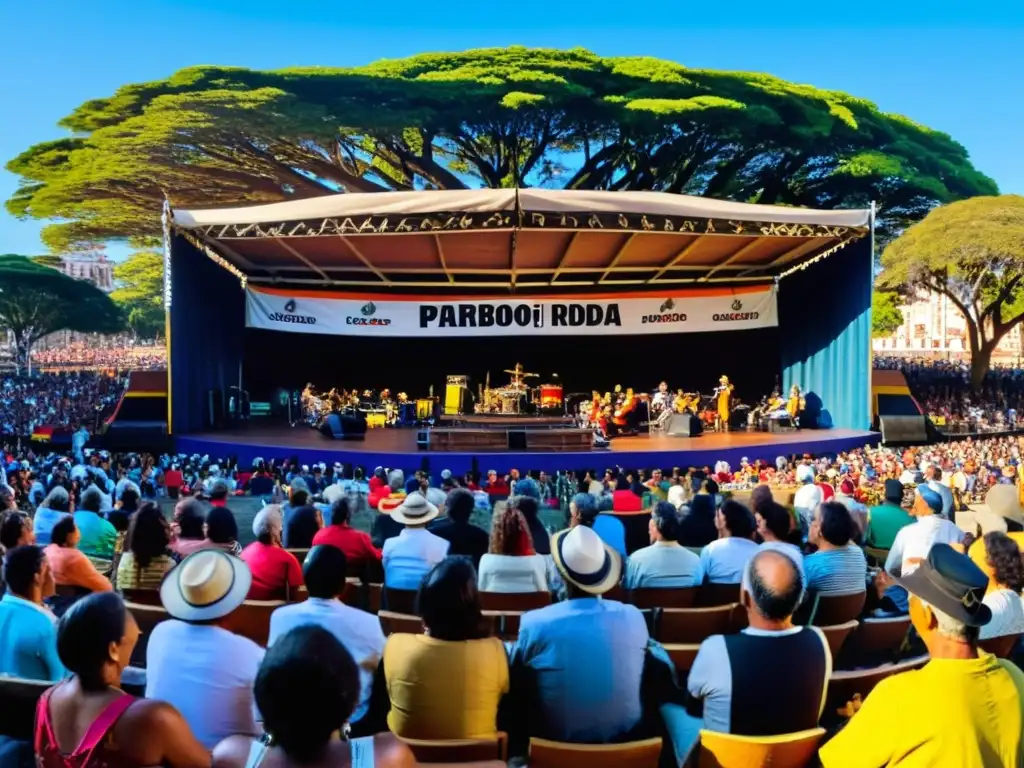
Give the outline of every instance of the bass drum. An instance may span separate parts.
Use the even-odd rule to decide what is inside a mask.
[[[563,401],[563,387],[558,384],[546,384],[540,386],[540,407],[545,409],[552,408],[554,409],[562,407]]]

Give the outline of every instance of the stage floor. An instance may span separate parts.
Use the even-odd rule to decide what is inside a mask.
[[[214,460],[234,456],[245,465],[257,457],[266,459],[296,457],[303,463],[338,461],[372,468],[376,465],[412,469],[427,461],[434,468],[448,469],[460,474],[473,469],[473,460],[477,461],[477,470],[518,468],[522,470],[602,469],[613,464],[629,468],[663,468],[712,465],[721,459],[737,467],[742,457],[773,462],[777,456],[834,453],[879,442],[879,433],[846,429],[810,430],[782,433],[743,432],[707,433],[694,438],[640,435],[613,439],[609,448],[583,452],[507,451],[473,453],[422,451],[416,448],[417,429],[370,429],[364,441],[335,441],[304,425],[255,424],[246,427],[174,437],[178,453],[208,455]]]

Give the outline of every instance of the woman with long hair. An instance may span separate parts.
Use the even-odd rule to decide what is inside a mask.
[[[129,526],[125,550],[122,555],[117,572],[117,583],[119,588],[147,589],[158,589],[164,576],[175,564],[169,552],[170,538],[170,525],[155,502],[144,502],[132,517]]]
[[[518,593],[548,591],[545,558],[536,553],[533,544],[533,539],[522,513],[514,507],[507,507],[495,514],[491,530],[489,551],[481,557],[478,578],[479,590],[487,592]]]

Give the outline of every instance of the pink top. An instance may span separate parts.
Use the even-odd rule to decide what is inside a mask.
[[[108,705],[87,730],[81,741],[72,753],[65,753],[61,751],[53,729],[49,706],[51,695],[58,685],[46,691],[37,705],[34,747],[39,768],[136,768],[135,763],[129,761],[115,749],[111,749],[112,730],[120,717],[135,700],[130,694],[123,694]]]
[[[68,585],[80,587],[96,592],[111,591],[113,586],[106,577],[99,573],[86,555],[76,548],[61,547],[56,544],[49,544],[44,549],[44,553],[47,558],[57,585]]]

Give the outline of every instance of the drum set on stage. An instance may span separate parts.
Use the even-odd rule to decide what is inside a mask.
[[[504,414],[508,415],[542,413],[562,410],[564,406],[563,386],[558,383],[541,384],[536,386],[530,386],[526,379],[540,379],[540,374],[523,371],[522,365],[518,363],[511,369],[505,369],[503,373],[510,374],[510,381],[505,387],[491,389],[490,384],[490,376],[488,372],[485,384],[480,387],[474,409],[476,414]]]

